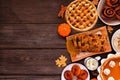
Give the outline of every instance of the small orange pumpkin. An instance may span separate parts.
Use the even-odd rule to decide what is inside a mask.
[[[59,25],[58,28],[58,34],[63,37],[65,37],[69,35],[71,31],[71,27],[66,23],[63,23]]]

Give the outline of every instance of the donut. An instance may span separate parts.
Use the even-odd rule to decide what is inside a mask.
[[[64,78],[67,80],[73,80],[74,76],[72,72],[70,70],[66,70],[64,73]]]
[[[115,10],[116,18],[120,20],[120,5],[116,7],[115,6]]]
[[[79,66],[75,64],[75,65],[72,66],[71,72],[72,72],[74,76],[78,76],[79,75],[81,70]]]
[[[106,0],[106,4],[111,7],[114,7],[119,5],[119,0]]]
[[[81,70],[80,74],[76,77],[79,79],[81,79],[85,80],[88,76],[88,72],[85,70]]]
[[[102,9],[101,13],[101,17],[104,19],[110,19],[114,18],[115,14],[115,12],[113,8],[108,6],[106,6]]]

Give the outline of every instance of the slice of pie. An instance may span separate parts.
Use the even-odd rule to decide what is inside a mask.
[[[120,56],[116,55],[117,56],[114,56],[110,58],[109,58],[106,60],[105,61],[101,66],[100,70],[100,74],[101,80],[120,80]]]

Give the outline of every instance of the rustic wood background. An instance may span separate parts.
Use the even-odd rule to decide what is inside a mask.
[[[58,18],[57,14],[58,14],[60,7],[61,4],[68,5],[72,0],[0,0],[0,80],[60,80],[61,73],[63,69],[64,68],[58,68],[55,64],[55,60],[61,55],[65,55],[68,59],[67,64],[71,63],[71,61],[65,45],[65,38],[60,37],[57,33],[57,27],[60,23],[65,22],[65,20],[60,18]],[[94,28],[92,29],[102,26],[106,25],[99,20],[98,21]],[[109,34],[110,40],[112,35],[116,30],[120,28],[120,24],[119,26],[113,26],[114,30],[112,34]],[[84,59],[77,62],[83,64]],[[99,56],[104,57],[106,57],[107,53],[103,55],[99,55]],[[77,33],[73,29],[71,34]],[[116,53],[113,50],[112,53]],[[93,77],[91,74],[91,78]]]

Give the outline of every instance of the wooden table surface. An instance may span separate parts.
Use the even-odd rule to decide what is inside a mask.
[[[57,34],[57,27],[60,23],[65,22],[65,20],[60,18],[58,18],[57,14],[58,14],[60,7],[61,4],[68,5],[72,0],[0,0],[0,80],[60,80],[61,74],[61,73],[64,68],[59,68],[55,65],[55,61],[60,55],[64,55],[68,58],[67,63],[68,64],[72,63],[70,59],[70,57],[66,49],[65,42],[66,44],[66,39],[61,37]],[[93,29],[100,27],[106,25],[99,20],[98,21],[97,23]],[[116,26],[113,26],[114,30],[112,34],[109,34],[110,39],[115,31],[120,28],[120,25]],[[83,64],[84,58],[83,60],[77,61],[77,63],[79,63]],[[107,53],[103,54],[98,56],[105,57],[106,57]],[[71,34],[77,33],[73,29]],[[112,53],[116,53],[113,50]],[[94,57],[99,55],[94,55],[96,56],[91,56]],[[93,77],[91,74],[91,78]]]

